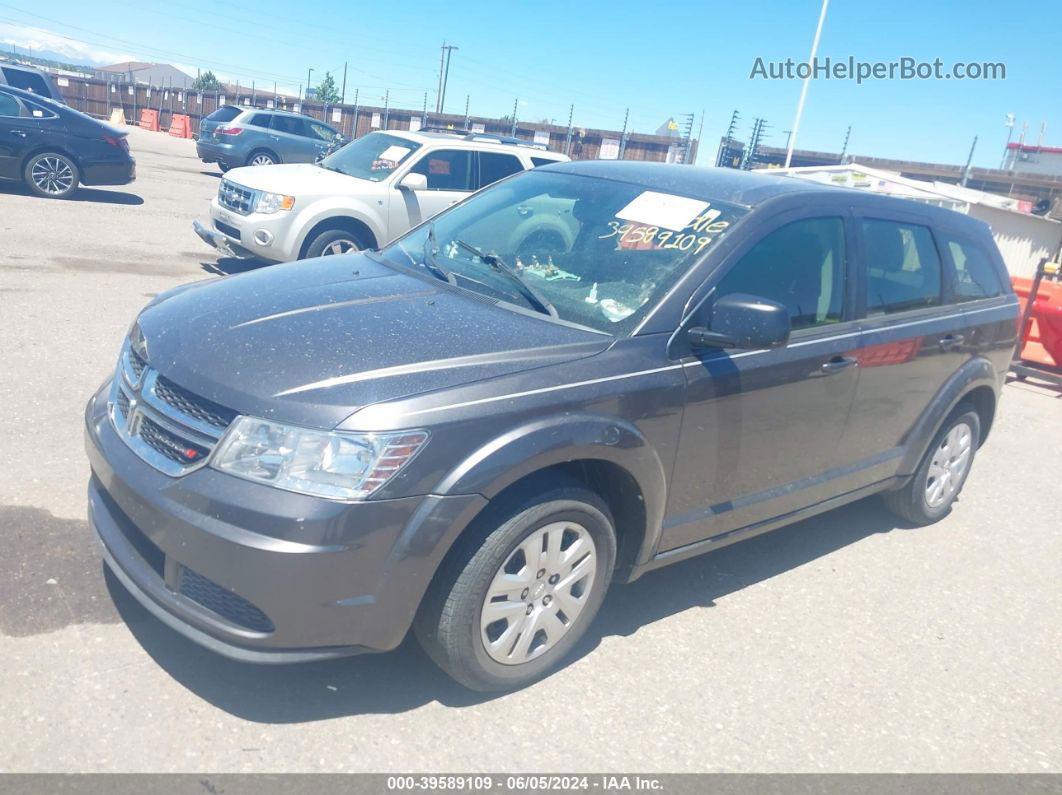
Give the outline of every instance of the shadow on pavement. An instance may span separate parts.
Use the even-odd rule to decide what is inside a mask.
[[[45,201],[68,202],[88,202],[132,206],[144,205],[144,199],[138,195],[124,191],[111,189],[99,189],[87,187],[80,187],[71,197],[64,199],[53,199],[35,196],[25,185],[19,182],[11,182],[9,183],[0,183],[0,194],[4,193],[35,198]]]
[[[328,719],[347,715],[404,712],[434,701],[457,708],[492,700],[497,695],[471,693],[448,678],[424,654],[411,636],[394,652],[298,665],[260,666],[235,662],[204,650],[157,621],[110,577],[109,586],[119,612],[143,647],[178,682],[218,708],[245,719],[265,723],[290,723]],[[635,634],[642,626],[694,608],[717,608],[721,598],[876,534],[890,531],[901,524],[872,498],[738,544],[652,572],[632,584],[613,588],[589,633],[576,648],[572,660],[591,654],[604,636]]]

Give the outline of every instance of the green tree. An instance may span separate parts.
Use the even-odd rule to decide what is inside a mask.
[[[217,91],[223,88],[222,84],[212,71],[207,71],[200,74],[192,83],[192,89],[199,91]]]
[[[316,90],[316,100],[325,103],[336,103],[340,101],[341,97],[338,91],[334,80],[330,72],[326,73]]]

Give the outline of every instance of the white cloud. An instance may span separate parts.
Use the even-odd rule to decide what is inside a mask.
[[[138,59],[129,53],[101,48],[75,39],[38,28],[12,24],[0,23],[0,48],[9,52],[13,44],[21,51],[28,51],[32,54],[43,53],[42,57],[59,56],[73,62],[95,65],[105,65]]]

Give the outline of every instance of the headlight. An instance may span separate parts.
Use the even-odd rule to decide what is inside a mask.
[[[281,210],[292,210],[296,197],[273,193],[265,192],[260,194],[257,202],[256,211],[265,214],[271,214]]]
[[[414,457],[429,436],[424,430],[393,433],[356,433],[320,431],[289,426],[242,415],[233,424],[215,451],[211,466],[223,472],[283,489],[322,497],[353,500],[364,499],[386,482]]]

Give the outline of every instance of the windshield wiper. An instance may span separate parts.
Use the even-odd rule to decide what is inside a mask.
[[[439,264],[435,255],[438,250],[437,239],[436,240],[434,221],[428,221],[428,234],[425,240],[423,251],[423,258],[424,264],[434,275],[452,285],[456,283],[455,278],[452,273]]]
[[[537,309],[550,316],[555,318],[559,317],[557,310],[547,299],[513,270],[496,254],[483,252],[475,246],[460,239],[454,239],[455,243],[471,253],[496,271],[505,275],[517,286],[521,294]]]

